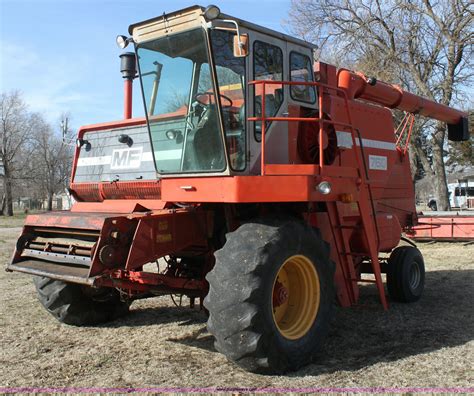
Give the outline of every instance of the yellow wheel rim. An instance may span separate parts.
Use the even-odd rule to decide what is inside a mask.
[[[308,332],[315,320],[319,309],[320,301],[320,283],[318,274],[311,260],[302,255],[295,255],[287,259],[280,268],[274,281],[272,297],[272,307],[273,319],[279,331],[285,338],[293,340],[301,338]]]

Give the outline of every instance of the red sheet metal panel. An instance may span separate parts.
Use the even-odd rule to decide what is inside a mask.
[[[110,214],[90,213],[86,213],[76,214],[69,211],[56,211],[54,212],[49,212],[45,213],[28,215],[25,222],[24,226],[45,227],[54,227],[78,229],[97,230],[101,230],[104,222],[107,217],[110,217]]]
[[[159,200],[137,200],[116,199],[112,200],[105,200],[102,202],[75,202],[71,209],[71,212],[76,213],[113,213],[130,214],[134,212],[142,212],[152,210],[160,210],[164,208],[166,204],[166,202]]]

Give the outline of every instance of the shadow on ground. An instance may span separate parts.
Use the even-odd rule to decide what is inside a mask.
[[[166,307],[168,306],[153,308],[134,308],[133,303],[130,312],[127,316],[117,320],[100,325],[99,327],[113,328],[126,327],[137,327],[151,325],[164,325],[172,323],[181,326],[185,326],[195,324],[205,324],[207,320],[205,313],[194,310],[184,307]]]
[[[295,376],[328,373],[344,370],[349,371],[362,369],[383,362],[390,362],[416,355],[435,351],[443,348],[463,345],[474,339],[474,321],[472,309],[474,298],[474,270],[455,270],[451,271],[431,271],[426,273],[426,283],[423,297],[417,303],[405,304],[392,302],[388,313],[381,310],[376,289],[373,285],[362,288],[360,302],[364,306],[358,306],[348,309],[338,308],[331,332],[319,357],[313,364],[291,375]]]
[[[444,348],[462,345],[474,339],[474,321],[472,309],[474,298],[474,270],[455,270],[451,271],[431,271],[426,273],[426,283],[424,295],[419,302],[411,304],[391,303],[388,313],[383,311],[379,302],[376,288],[372,285],[361,287],[360,305],[350,308],[337,308],[331,331],[323,348],[314,363],[296,372],[287,375],[292,376],[319,375],[343,370],[350,371],[366,368],[381,362],[390,362],[416,355],[431,352]],[[206,318],[204,314],[183,308],[164,307],[155,309],[138,309],[130,316],[107,326],[137,326],[178,322],[183,326],[202,323],[201,327],[191,335],[168,339],[170,341],[214,352],[213,339],[206,331],[205,324]]]

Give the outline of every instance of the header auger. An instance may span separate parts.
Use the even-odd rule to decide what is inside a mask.
[[[217,349],[242,367],[252,371],[281,372],[297,369],[311,361],[327,332],[335,298],[344,308],[358,303],[360,282],[374,282],[385,310],[388,306],[381,273],[387,273],[388,292],[393,301],[418,301],[424,288],[424,263],[420,252],[413,246],[398,247],[403,232],[417,223],[408,156],[397,149],[391,108],[401,108],[450,123],[450,139],[467,139],[466,114],[405,92],[400,88],[322,63],[313,63],[313,46],[307,42],[222,14],[215,5],[205,8],[195,6],[130,26],[131,37],[120,36],[117,42],[123,47],[133,41],[146,118],[130,118],[131,82],[135,76],[133,54],[125,55],[121,70],[126,80],[125,120],[86,126],[79,129],[70,187],[75,203],[70,211],[28,216],[8,270],[35,275],[39,299],[46,309],[66,324],[83,325],[105,321],[126,313],[133,299],[172,294],[188,295],[191,307],[197,299],[209,312],[208,327]],[[373,274],[373,280],[361,275],[365,273]],[[380,253],[388,253],[389,259],[379,257]]]

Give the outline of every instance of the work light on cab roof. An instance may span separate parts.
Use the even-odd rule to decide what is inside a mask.
[[[219,17],[220,13],[220,9],[216,6],[214,5],[210,5],[206,7],[204,11],[204,15],[206,18],[207,19],[211,21]]]

